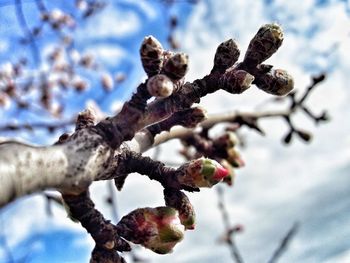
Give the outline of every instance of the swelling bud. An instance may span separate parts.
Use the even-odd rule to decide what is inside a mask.
[[[178,212],[173,207],[166,207],[146,208],[140,208],[133,211],[121,219],[117,226],[118,230],[118,234],[127,240],[137,244],[139,244],[159,254],[164,254],[171,253],[174,246],[182,240],[184,236],[184,226],[181,224]]]
[[[180,167],[179,170],[181,171],[178,177],[178,181],[182,184],[191,187],[195,188],[200,187],[211,187],[224,179],[228,175],[228,171],[222,166],[217,162],[213,160],[205,158],[201,158],[189,162]]]

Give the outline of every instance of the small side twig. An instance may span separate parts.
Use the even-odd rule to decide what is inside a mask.
[[[114,220],[116,221],[114,222],[118,222],[120,218],[119,219],[118,209],[117,198],[115,192],[115,187],[113,183],[114,182],[110,180],[109,182],[108,180],[108,189],[109,195],[107,199],[107,201],[110,206]]]
[[[15,4],[16,14],[18,21],[25,35],[25,40],[27,40],[31,47],[32,52],[33,60],[36,65],[40,64],[40,59],[39,50],[35,42],[35,38],[28,25],[23,12],[22,1],[23,0],[15,0]]]
[[[234,262],[238,263],[242,263],[244,262],[240,252],[235,242],[233,235],[232,234],[236,231],[232,231],[232,228],[230,223],[229,216],[224,203],[223,198],[223,190],[220,186],[219,188],[218,186],[217,191],[219,199],[219,204],[218,202],[219,209],[222,215],[224,225],[225,229],[225,237],[226,237],[225,241],[229,248],[230,249],[232,258]]]
[[[270,263],[274,263],[278,261],[278,260],[287,249],[290,242],[295,235],[299,228],[299,223],[297,222],[296,221],[293,225],[283,238],[280,243],[276,250],[274,252],[270,259],[266,262]]]

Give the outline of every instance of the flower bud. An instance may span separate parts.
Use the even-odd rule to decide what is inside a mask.
[[[179,122],[177,123],[185,127],[189,128],[193,128],[201,122],[207,119],[207,114],[206,110],[202,107],[201,106],[198,106],[174,113],[174,115],[178,115]]]
[[[221,78],[220,76],[219,82],[220,88],[223,89],[232,94],[238,94],[243,92],[249,88],[251,84],[254,80],[254,76],[243,70],[237,70],[233,68],[231,68],[227,70],[226,71]]]
[[[140,52],[141,59],[143,67],[148,76],[152,76],[159,73],[162,67],[163,63],[163,49],[161,45],[157,39],[152,36],[147,36],[149,37],[145,37],[141,45]]]
[[[148,92],[153,96],[158,97],[167,97],[171,95],[173,91],[174,87],[173,83],[166,75],[162,74],[158,74],[149,78],[147,85]]]
[[[72,85],[77,92],[81,92],[85,91],[88,87],[88,83],[80,77],[78,76],[76,76],[72,81]]]
[[[163,70],[164,74],[165,74],[173,80],[176,81],[181,79],[184,77],[188,70],[188,55],[184,53],[176,53],[176,54],[172,56],[165,61]]]
[[[227,160],[223,159],[220,163],[228,172],[228,175],[223,179],[223,183],[227,184],[227,185],[231,186],[235,183],[234,182],[236,175],[234,170],[232,166]]]
[[[170,188],[166,188],[165,190],[164,188],[164,198],[167,206],[173,207],[177,210],[178,210],[181,223],[182,224],[184,225],[186,230],[191,228],[191,230],[195,228],[195,213],[194,209],[187,196],[182,192],[178,190]]]
[[[325,121],[329,121],[330,119],[330,117],[327,111],[323,111],[316,119],[316,122]]]
[[[262,26],[258,31],[251,41],[248,47],[243,63],[249,66],[255,66],[261,63],[273,55],[281,45],[283,41],[283,33],[282,28],[278,25],[274,23],[268,24]]]
[[[226,132],[221,136],[215,139],[214,141],[214,145],[221,148],[228,149],[233,147],[237,145],[239,142],[237,135],[233,132],[231,131],[227,131],[229,132]]]
[[[204,158],[193,160],[185,164],[178,169],[182,172],[178,177],[178,181],[182,184],[193,188],[200,187],[211,187],[219,182],[228,175],[228,171],[217,162],[213,160]]]
[[[104,90],[108,92],[112,90],[113,89],[114,83],[113,79],[111,75],[107,73],[103,73],[105,74],[102,74],[101,79],[101,83]]]
[[[232,166],[237,168],[242,167],[245,165],[245,164],[240,154],[236,149],[232,148],[227,150],[227,155],[228,155],[226,159]]]
[[[175,245],[183,239],[184,233],[184,226],[181,224],[177,210],[170,207],[158,207],[154,208],[140,208],[133,211],[121,219],[117,226],[119,235],[127,240],[137,244],[139,244],[155,252],[155,253],[164,254],[170,253]]]
[[[221,43],[218,47],[214,58],[214,64],[213,71],[217,71],[222,73],[228,68],[234,65],[234,63],[238,60],[240,53],[240,52],[236,43],[233,39],[230,39],[226,41]]]
[[[271,71],[261,76],[257,77],[255,83],[258,88],[268,93],[275,95],[282,96],[288,94],[294,87],[294,82],[292,77],[287,71],[280,69],[273,70],[273,68]]]
[[[0,93],[0,108],[5,107],[3,108],[8,108],[10,104],[10,100],[6,93]]]
[[[311,141],[312,137],[312,134],[306,131],[302,130],[297,130],[296,132],[301,139],[306,142],[307,142]]]
[[[293,137],[293,133],[294,135],[293,131],[290,131],[290,133],[289,131],[283,139],[283,141],[286,145],[290,144]]]
[[[86,68],[93,68],[93,67],[95,63],[95,59],[92,54],[85,54],[80,57],[80,59],[79,64]]]

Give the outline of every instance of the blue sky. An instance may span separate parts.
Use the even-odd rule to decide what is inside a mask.
[[[279,22],[285,30],[285,41],[278,53],[268,62],[288,70],[294,76],[297,89],[302,89],[310,83],[310,75],[324,71],[330,72],[328,78],[314,93],[308,104],[317,112],[327,108],[333,121],[317,128],[300,114],[294,119],[301,127],[314,133],[314,141],[308,146],[296,140],[290,147],[281,146],[280,139],[287,130],[282,121],[274,120],[261,122],[267,133],[265,139],[246,129],[248,147],[242,150],[247,166],[239,171],[234,189],[224,189],[232,223],[242,223],[247,230],[236,238],[246,262],[259,262],[266,261],[283,235],[295,221],[300,222],[301,227],[289,249],[280,262],[325,263],[350,262],[350,228],[347,223],[350,219],[349,170],[350,151],[349,122],[350,111],[348,104],[350,97],[347,75],[350,70],[349,39],[349,2],[337,0],[321,1],[312,0],[298,1],[272,0],[221,1],[203,0],[196,7],[180,1],[169,10],[158,0],[130,1],[114,1],[103,11],[80,26],[75,32],[77,48],[82,51],[91,49],[98,57],[103,71],[128,73],[128,79],[115,91],[108,95],[100,106],[105,112],[111,112],[114,104],[126,99],[144,76],[138,56],[139,43],[145,35],[154,34],[165,46],[168,32],[167,19],[173,13],[181,16],[181,22],[175,36],[182,42],[182,50],[189,54],[191,64],[187,79],[192,80],[209,72],[217,44],[228,38],[235,38],[243,51],[260,25],[269,22]],[[36,196],[19,202],[2,211],[0,219],[4,227],[0,235],[5,235],[11,247],[20,258],[33,246],[28,262],[86,262],[92,245],[84,230],[67,219],[63,210],[54,206],[54,217],[48,217],[44,210],[45,204],[41,197]],[[183,242],[176,247],[172,255],[160,256],[144,250],[140,253],[156,262],[168,261],[177,263],[202,262],[230,262],[229,252],[225,247],[217,244],[216,239],[221,233],[222,229],[215,191],[204,191],[191,197],[198,213],[198,226],[194,232],[188,232]],[[160,188],[139,177],[135,177],[128,181],[124,191],[118,194],[120,214],[124,214],[137,207],[162,205]],[[240,96],[228,96],[224,91],[204,99],[202,103],[210,112],[221,112],[229,110],[254,110],[255,106],[271,97],[253,88]],[[0,64],[21,52],[29,52],[15,43],[20,33],[14,20],[13,5],[0,7],[0,20],[5,21],[0,28]],[[69,106],[65,116],[84,108],[88,99],[100,97],[100,88],[91,88],[83,95],[70,94],[65,98]],[[105,184],[99,183],[93,186],[92,190],[98,206],[105,210],[107,216],[112,216],[103,203]],[[55,140],[55,134],[43,137],[43,133],[19,134],[33,143],[49,143]],[[168,148],[162,146],[161,160],[180,163],[181,158],[168,159],[180,147],[173,141]],[[49,8],[58,7],[68,11],[67,1],[49,1]],[[27,18],[34,16],[33,1],[25,1]],[[39,43],[46,50],[52,38],[48,36]],[[143,195],[133,195],[134,189],[143,189]],[[91,78],[92,87],[98,86],[97,78]],[[10,110],[1,114],[14,118]],[[4,256],[0,249],[0,263]],[[40,121],[44,116],[36,116]]]

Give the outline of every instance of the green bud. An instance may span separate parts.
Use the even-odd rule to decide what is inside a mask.
[[[174,208],[178,210],[181,223],[184,225],[186,230],[189,229],[194,229],[195,225],[195,212],[193,207],[185,193],[182,192],[178,190],[170,188],[166,188],[165,190],[164,188],[164,196],[166,204],[166,205]]]
[[[178,176],[178,181],[182,184],[191,187],[195,188],[200,187],[211,187],[221,181],[225,177],[227,176],[227,170],[223,167],[217,162],[213,160],[204,158],[200,158],[189,162],[180,167],[179,170],[180,172]]]
[[[176,209],[169,207],[160,207],[152,208],[146,207],[148,208],[140,208],[133,211],[121,219],[117,226],[118,230],[118,234],[127,240],[136,244],[139,244],[159,254],[164,254],[172,252],[173,247],[183,239],[184,235],[184,227],[180,221],[179,215]]]
[[[227,155],[228,155],[226,159],[232,166],[237,168],[242,167],[245,165],[245,164],[240,154],[236,149],[232,148],[227,150]]]

